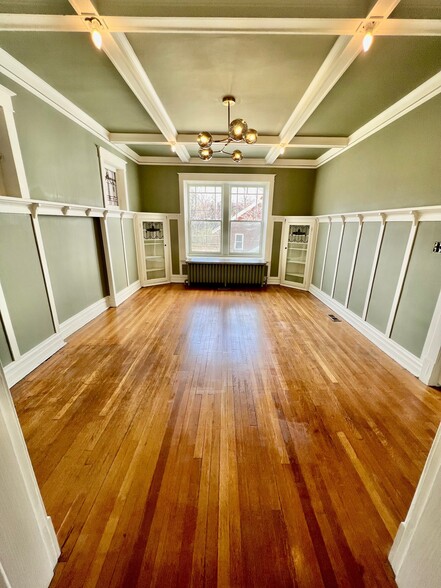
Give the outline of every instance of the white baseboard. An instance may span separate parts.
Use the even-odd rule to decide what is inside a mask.
[[[141,288],[141,284],[139,280],[137,280],[137,281],[127,287],[123,290],[117,293],[115,299],[115,303],[116,308],[118,306],[130,297],[137,291]]]
[[[108,309],[109,304],[106,298],[103,298],[78,313],[60,324],[60,333],[63,338],[65,338],[69,336]]]
[[[172,275],[170,281],[172,283],[185,283],[185,281],[187,278],[186,276],[178,275]]]
[[[276,277],[268,277],[267,280],[267,285],[280,285],[280,278]]]
[[[8,386],[11,387],[31,372],[38,366],[63,347],[65,344],[63,337],[60,333],[56,333],[5,367],[4,369]]]
[[[373,343],[403,367],[417,377],[421,374],[422,363],[421,359],[417,357],[392,340],[388,338],[381,332],[358,316],[340,303],[330,297],[315,286],[311,284],[309,291],[322,302],[338,314],[352,326],[369,339]]]

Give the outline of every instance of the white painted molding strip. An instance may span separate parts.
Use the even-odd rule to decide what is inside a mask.
[[[363,320],[357,315],[313,285],[308,289],[313,295],[339,315],[368,339],[403,367],[418,377],[421,371],[422,363],[421,359],[417,357],[408,351]]]
[[[91,321],[109,308],[109,304],[107,298],[103,298],[94,303],[67,320],[60,324],[60,333],[63,338],[67,338],[68,337]]]
[[[118,306],[128,299],[129,298],[134,294],[141,288],[141,284],[139,280],[138,280],[131,284],[121,291],[116,293],[115,297],[116,301],[116,306]]]
[[[65,344],[63,338],[60,333],[56,333],[29,351],[20,356],[19,358],[4,368],[8,386],[11,387],[45,361],[52,355],[62,348]]]

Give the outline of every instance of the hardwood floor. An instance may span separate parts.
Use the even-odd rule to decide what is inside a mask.
[[[386,557],[400,521],[404,520],[441,416],[441,392],[426,387],[374,347],[345,322],[333,323],[328,316],[331,311],[309,294],[273,286],[264,291],[232,291],[186,290],[180,285],[145,288],[117,309],[109,310],[70,338],[66,347],[13,388],[13,395],[48,513],[52,516],[62,550],[52,587],[218,586],[298,587],[384,587],[396,585]]]

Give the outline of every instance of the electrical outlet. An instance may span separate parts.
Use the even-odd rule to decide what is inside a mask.
[[[435,253],[441,253],[441,242],[439,241],[438,241],[434,243],[434,246],[432,251]]]

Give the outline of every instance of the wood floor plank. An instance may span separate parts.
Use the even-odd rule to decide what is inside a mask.
[[[62,549],[51,588],[217,587],[395,587],[387,556],[395,534],[408,509],[441,416],[441,393],[425,386],[382,353],[345,322],[332,323],[327,308],[310,294],[275,286],[259,291],[187,290],[179,284],[144,289],[116,309],[110,309],[68,339],[67,345],[13,388],[12,392],[46,507],[53,520]]]

